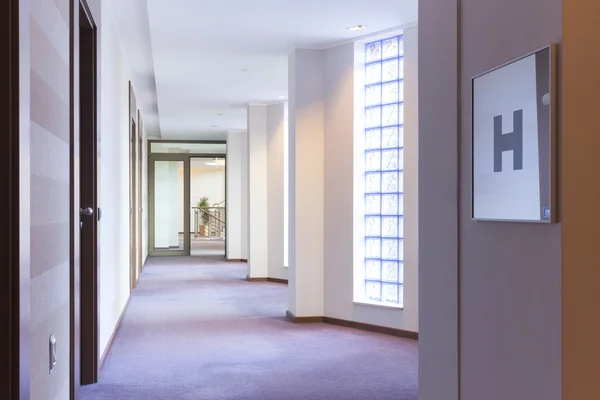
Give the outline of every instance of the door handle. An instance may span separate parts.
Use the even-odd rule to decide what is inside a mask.
[[[86,207],[88,208],[80,208],[80,216],[89,216],[93,215],[94,211],[91,207]]]

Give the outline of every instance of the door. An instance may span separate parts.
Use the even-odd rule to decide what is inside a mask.
[[[189,181],[189,159],[177,159],[167,157],[152,160],[149,165],[149,175],[150,225],[149,239],[150,245],[150,255],[154,256],[175,255],[189,255],[189,240],[184,240],[189,237],[190,228],[189,219],[189,186],[185,183]]]
[[[81,1],[79,8],[79,121],[80,151],[79,164],[80,169],[79,180],[79,195],[80,271],[79,275],[80,289],[80,376],[81,384],[92,384],[98,381],[98,319],[97,284],[98,258],[98,221],[100,217],[98,203],[98,170],[97,99],[97,31],[92,15],[85,1]]]

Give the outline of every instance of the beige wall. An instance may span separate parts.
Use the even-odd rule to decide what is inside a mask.
[[[30,5],[31,61],[31,355],[31,399],[47,400],[56,399],[66,400],[69,396],[69,353],[70,334],[69,330],[70,312],[69,294],[70,290],[70,189],[69,185],[70,175],[69,155],[70,149],[69,0],[57,0],[53,1],[33,0]],[[48,340],[53,332],[57,339],[57,365],[53,374],[49,375]]]
[[[562,280],[562,332],[563,356],[562,400],[600,399],[600,381],[598,377],[600,354],[600,321],[598,317],[600,269],[598,250],[600,239],[600,216],[596,211],[600,198],[600,165],[598,161],[598,151],[600,144],[598,113],[600,86],[600,53],[598,49],[600,22],[600,6],[597,0],[565,0],[563,4],[563,43],[561,67],[563,76],[561,92],[563,96],[562,134],[562,261],[563,265]]]
[[[460,400],[531,399],[561,399],[561,224],[549,225],[473,222],[470,217],[471,170],[470,157],[470,77],[549,43],[561,41],[562,0],[510,0],[501,2],[489,0],[423,0],[419,2],[420,52],[420,145],[421,165],[425,171],[420,180],[421,278],[420,363],[420,399],[458,399],[460,382]]]
[[[470,217],[471,169],[470,78],[495,66],[550,43],[561,43],[562,0],[507,0],[501,1],[461,0],[460,80],[461,129],[460,134],[460,248],[460,364],[461,400],[499,400],[560,399],[561,383],[561,225],[540,225],[525,223],[485,223],[472,221]]]

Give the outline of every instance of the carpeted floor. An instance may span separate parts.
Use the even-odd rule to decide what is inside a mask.
[[[323,324],[292,324],[284,319],[288,286],[274,283],[249,283],[244,280],[247,265],[227,263],[206,257],[164,257],[150,258],[132,298],[98,384],[83,388],[81,399],[86,400],[135,400],[139,399],[198,400],[417,400],[417,342],[410,340]]]

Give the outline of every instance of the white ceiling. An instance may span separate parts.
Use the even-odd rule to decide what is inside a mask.
[[[144,2],[142,12],[147,8],[148,21],[133,21],[124,13],[116,17],[126,50],[135,45],[144,49],[142,56],[136,59],[134,67],[144,73],[147,88],[149,80],[155,81],[155,93],[141,95],[147,104],[157,101],[156,116],[160,111],[160,134],[163,139],[224,139],[227,131],[246,129],[246,104],[251,103],[271,103],[283,101],[279,97],[287,94],[287,58],[292,47],[322,49],[356,38],[417,22],[417,0],[162,0],[113,0],[116,8],[128,9]],[[359,24],[367,25],[366,29],[351,32],[347,28]],[[120,28],[132,24],[138,28]],[[140,47],[139,40],[148,42]]]

